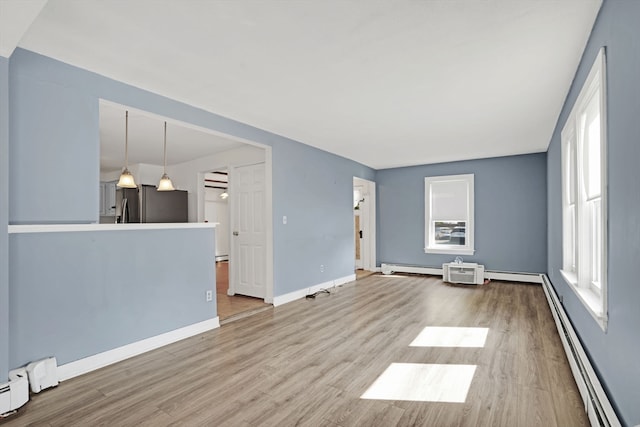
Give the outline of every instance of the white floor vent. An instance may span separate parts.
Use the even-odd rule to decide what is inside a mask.
[[[580,342],[566,313],[546,275],[542,275],[542,285],[559,333],[566,355],[585,407],[591,426],[617,427],[621,425]]]
[[[443,280],[450,283],[481,285],[484,283],[484,266],[476,263],[447,263],[443,264]]]

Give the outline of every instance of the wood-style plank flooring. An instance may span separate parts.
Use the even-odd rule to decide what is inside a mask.
[[[7,426],[161,426],[170,425],[201,426],[585,426],[589,425],[541,287],[534,285],[493,282],[476,288],[446,284],[436,277],[407,275],[388,276],[374,275],[310,299],[303,299],[221,326],[223,327],[61,383],[58,387],[36,395],[18,414],[0,423]],[[477,366],[464,404],[363,399],[359,398],[391,363],[468,364]],[[484,348],[412,347],[408,346],[426,326],[489,327]]]
[[[356,280],[360,280],[365,278],[371,275],[375,274],[375,272],[362,269],[357,269],[355,270],[356,276]]]
[[[229,266],[229,262],[223,261],[221,262],[216,262],[216,291],[217,313],[220,320],[223,323],[230,320],[234,320],[248,314],[269,308],[272,304],[266,304],[263,300],[256,298],[241,295],[227,296],[227,290],[229,286],[229,274],[228,270]]]

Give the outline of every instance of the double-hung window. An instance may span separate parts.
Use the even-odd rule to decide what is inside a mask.
[[[425,253],[431,253],[473,255],[474,251],[474,174],[461,175],[425,177]]]
[[[606,144],[605,51],[601,49],[568,119],[562,132],[563,222],[563,262],[561,274],[603,329],[606,329],[607,314],[606,295],[606,172]]]

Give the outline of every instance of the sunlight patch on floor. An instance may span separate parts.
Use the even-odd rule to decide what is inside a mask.
[[[484,347],[489,329],[476,327],[425,327],[409,346],[412,347]]]
[[[476,369],[476,365],[432,364],[398,363],[392,363],[376,380],[361,397],[363,399],[394,400],[432,402],[441,402],[464,403]]]

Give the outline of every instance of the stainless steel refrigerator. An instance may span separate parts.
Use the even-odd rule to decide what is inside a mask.
[[[116,222],[121,223],[165,223],[188,222],[188,192],[181,190],[162,192],[157,191],[155,186],[143,185],[133,189],[119,188],[116,191]]]

